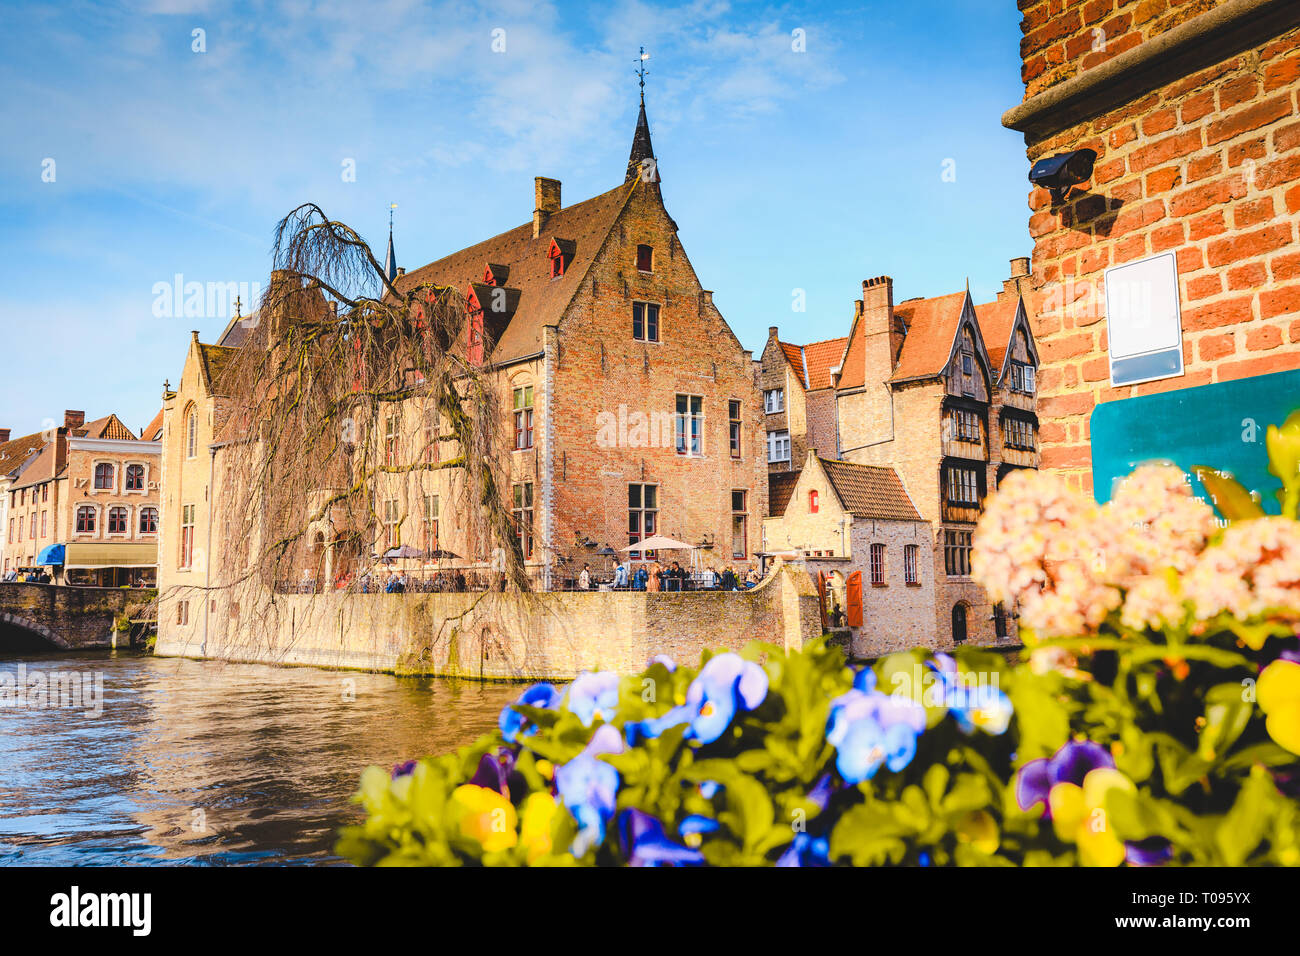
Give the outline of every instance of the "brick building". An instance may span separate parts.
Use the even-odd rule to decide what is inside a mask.
[[[934,568],[930,559],[932,537],[929,523],[921,518],[896,472],[890,468],[823,459],[810,449],[796,471],[778,472],[769,475],[770,513],[763,526],[765,549],[801,563],[817,581],[828,626],[849,628],[851,653],[857,657],[873,657],[901,647],[936,645]]]
[[[1087,148],[1097,153],[1091,179],[1056,197],[1041,187],[1029,192],[1034,281],[1039,301],[1033,325],[1043,359],[1038,410],[1044,443],[1042,463],[1091,488],[1089,415],[1097,403],[1300,368],[1300,248],[1297,243],[1300,183],[1300,3],[1279,0],[1020,0],[1025,98],[1002,118],[1004,125],[1024,133],[1030,161]],[[1182,326],[1173,328],[1170,349],[1183,369],[1141,384],[1112,384],[1104,270],[1163,254],[1170,254]]]
[[[769,335],[761,357],[761,382],[768,468],[773,472],[799,470],[809,451],[831,452],[835,446],[835,402],[832,375],[842,358],[847,339],[841,338],[801,345],[778,341],[778,327],[769,327]]]
[[[755,365],[696,276],[664,203],[643,102],[623,183],[596,197],[565,207],[558,180],[537,178],[532,221],[399,276],[400,291],[424,285],[460,289],[470,304],[471,356],[491,367],[514,439],[507,470],[525,558],[543,586],[561,586],[605,547],[618,551],[655,532],[707,548],[706,563],[744,568],[755,562],[766,505],[766,468]],[[396,506],[397,537],[418,543],[429,514]],[[455,515],[438,515],[439,548],[470,557],[472,546],[456,537]],[[423,446],[411,422],[398,422],[404,447]],[[434,507],[445,498],[435,486],[422,494]],[[655,557],[632,550],[633,562]]]
[[[16,438],[11,438],[11,429],[4,428],[0,430],[0,575],[20,566],[14,555],[20,552],[25,555],[27,549],[20,547],[15,550],[8,544],[9,489],[20,476],[22,472],[36,457],[45,443],[45,437],[39,432]]]
[[[115,414],[86,423],[83,411],[65,411],[64,420],[8,487],[8,521],[5,537],[7,558],[14,568],[44,566],[66,583],[111,586],[140,582],[153,585],[157,566],[159,463],[160,443],[146,439],[159,430],[158,418],[137,437]]]

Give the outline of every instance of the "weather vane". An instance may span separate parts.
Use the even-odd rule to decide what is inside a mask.
[[[645,69],[644,62],[649,59],[650,55],[644,51],[644,47],[640,47],[638,65],[638,69],[635,71],[639,78],[640,95],[641,103],[644,106],[644,97],[645,77],[648,71]]]
[[[397,207],[397,203],[390,203],[390,233],[393,225],[393,212]]]

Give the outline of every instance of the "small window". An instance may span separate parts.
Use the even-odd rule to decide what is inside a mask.
[[[732,557],[736,560],[744,560],[747,556],[747,526],[748,522],[747,507],[747,490],[732,490]]]
[[[918,561],[919,545],[904,545],[904,561],[905,583],[911,585],[919,584],[918,567]]]
[[[878,587],[885,586],[886,582],[885,573],[885,545],[881,543],[873,543],[870,547],[870,564],[871,582],[873,586]]]
[[[533,555],[534,542],[533,537],[533,484],[531,482],[513,485],[513,507],[512,512],[521,553],[524,559],[530,559]]]
[[[400,422],[398,413],[390,413],[385,420],[385,463],[390,466],[396,465],[398,461],[399,447],[399,426]]]
[[[704,426],[703,401],[702,396],[676,395],[676,450],[678,455],[693,456],[702,456],[702,438]]]
[[[94,473],[94,488],[97,490],[110,490],[113,488],[114,476],[114,468],[112,464],[104,463],[100,463],[95,466]]]
[[[176,622],[179,626],[188,624],[189,616],[189,600],[177,601],[177,617]]]
[[[638,341],[655,342],[660,342],[660,332],[659,325],[660,307],[654,303],[633,302],[632,322],[633,338]]]
[[[729,435],[730,454],[733,459],[739,459],[742,455],[742,434],[741,401],[731,399],[728,403]]]
[[[197,413],[192,407],[187,415],[186,434],[186,457],[191,459],[196,457],[197,451]]]
[[[534,439],[533,386],[527,386],[513,389],[513,398],[515,441],[514,446],[515,450],[525,450],[533,448]]]
[[[96,512],[93,506],[82,506],[78,508],[76,515],[76,530],[78,534],[93,534],[96,529]],[[21,538],[21,529],[18,534]]]
[[[776,431],[767,433],[768,453],[768,463],[789,462],[791,454],[790,437],[788,431]]]
[[[770,414],[774,414],[784,411],[784,389],[778,389],[764,390],[764,403],[765,413]]]
[[[144,466],[137,464],[127,466],[126,473],[125,490],[130,491],[140,491],[144,490]]]
[[[808,492],[809,506],[809,512],[816,515],[819,511],[819,494],[817,490],[813,489]]]
[[[949,466],[947,470],[947,500],[949,504],[968,506],[979,504],[979,477],[977,471],[972,468],[957,467]]]
[[[108,534],[126,534],[128,530],[128,513],[126,508],[122,507],[114,507],[109,509],[108,520]]]
[[[636,252],[636,260],[637,270],[641,272],[653,272],[653,250],[651,246],[644,244],[638,244]]]
[[[635,483],[628,485],[628,531],[629,545],[636,545],[643,539],[651,537],[656,533],[658,525],[657,485]],[[658,553],[651,550],[644,551],[634,550],[628,553],[631,561],[654,561]]]
[[[966,577],[970,575],[970,563],[972,532],[968,531],[945,530],[945,569],[948,576],[955,577]]]
[[[157,508],[151,507],[145,507],[140,511],[139,524],[139,534],[153,534],[157,532],[158,518],[158,512]]]

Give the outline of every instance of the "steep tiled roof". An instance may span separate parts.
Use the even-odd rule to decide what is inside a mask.
[[[768,479],[768,517],[783,515],[802,471],[796,470],[781,472],[769,472]]]
[[[38,452],[45,443],[42,433],[38,432],[11,440],[0,444],[0,477],[7,476]]]
[[[992,302],[975,306],[977,316],[982,336],[989,354],[990,366],[994,376],[1000,375],[1017,314],[1018,299],[1013,296],[1007,296]]]
[[[815,390],[830,387],[832,370],[842,361],[847,340],[846,336],[807,344],[802,348],[808,374],[808,389]]]
[[[128,427],[114,414],[109,415],[86,423],[84,427],[73,432],[74,437],[85,437],[101,439],[135,441],[137,437],[132,430]]]
[[[802,347],[788,343],[778,342],[780,348],[796,374],[801,385],[806,389],[808,385],[806,380]]]
[[[908,329],[891,382],[940,375],[949,360],[967,293],[958,292],[933,298],[909,300],[897,305],[894,310],[895,316],[903,318]]]
[[[820,458],[822,466],[846,510],[857,517],[891,520],[921,520],[900,479],[893,468],[865,465]]]
[[[496,362],[504,362],[541,352],[544,326],[558,323],[634,189],[646,188],[638,177],[607,192],[550,214],[542,225],[539,236],[534,239],[532,221],[419,268],[398,279],[396,286],[402,293],[420,285],[450,286],[465,295],[471,283],[481,282],[488,263],[507,266],[511,288],[519,290],[519,308],[498,341],[490,359]],[[548,253],[553,237],[561,237],[573,243],[573,255],[562,276],[551,280]]]
[[[161,408],[154,418],[142,431],[142,440],[147,441],[156,441],[161,439],[164,413]]]
[[[41,483],[57,476],[55,469],[57,457],[57,447],[55,442],[50,442],[45,444],[35,458],[23,471],[21,475],[12,487],[17,490]]]

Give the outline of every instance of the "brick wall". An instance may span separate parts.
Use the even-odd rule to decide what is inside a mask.
[[[1300,367],[1300,248],[1296,242],[1300,208],[1300,30],[1292,30],[1148,90],[1135,86],[1134,97],[1051,135],[1027,134],[1029,160],[1085,147],[1098,152],[1092,182],[1054,207],[1046,190],[1031,190],[1029,228],[1034,241],[1034,329],[1043,363],[1039,378],[1042,466],[1063,472],[1081,487],[1091,488],[1089,414],[1097,403]],[[1022,2],[1027,98],[1176,27],[1219,3],[1128,2]],[[1102,274],[1106,267],[1167,251],[1177,254],[1185,376],[1136,386],[1110,388]],[[1094,25],[1107,32],[1104,54],[1086,48]],[[1212,30],[1198,42],[1213,43]]]

